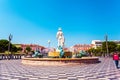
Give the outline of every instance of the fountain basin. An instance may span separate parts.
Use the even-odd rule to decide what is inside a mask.
[[[98,63],[99,62],[99,58],[97,57],[84,57],[80,58],[23,58],[22,60],[22,64],[29,65],[63,65],[76,64],[89,64]]]

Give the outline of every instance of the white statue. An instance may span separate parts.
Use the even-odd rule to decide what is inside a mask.
[[[63,33],[61,28],[59,28],[56,36],[58,40],[58,47],[61,46],[63,48],[65,40]]]

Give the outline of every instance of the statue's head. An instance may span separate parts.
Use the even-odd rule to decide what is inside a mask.
[[[62,31],[63,30],[59,27],[58,31]]]

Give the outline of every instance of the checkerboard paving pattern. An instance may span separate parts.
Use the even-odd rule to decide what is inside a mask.
[[[100,58],[101,63],[91,64],[75,65],[58,66],[37,66],[25,65],[21,64],[21,60],[0,60],[0,80],[120,80],[120,69],[116,69],[115,65],[112,59],[113,58]]]

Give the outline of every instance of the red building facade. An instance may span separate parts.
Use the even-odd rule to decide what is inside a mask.
[[[73,46],[74,49],[78,51],[82,51],[80,50],[86,51],[92,48],[93,45],[91,44],[77,44]]]
[[[44,50],[44,47],[39,45],[33,44],[19,44],[19,48],[20,46],[22,48],[22,52],[25,52],[26,51],[26,47],[28,47],[29,46],[33,52],[34,51],[39,50],[40,52],[43,48]],[[18,44],[17,43],[17,45],[18,45]]]

